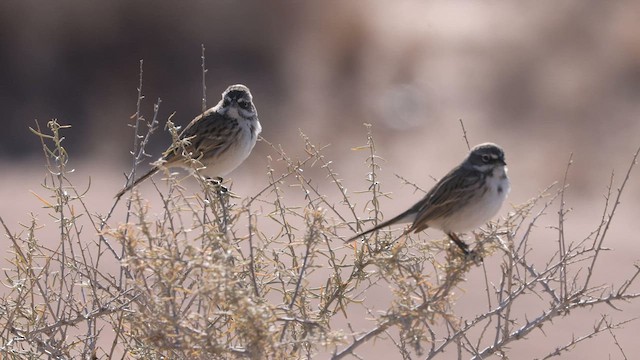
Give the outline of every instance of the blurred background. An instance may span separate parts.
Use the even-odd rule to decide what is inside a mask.
[[[601,216],[603,196],[613,170],[619,183],[640,143],[640,2],[631,0],[599,2],[577,0],[530,2],[417,1],[247,1],[131,2],[36,1],[4,2],[0,5],[0,106],[3,110],[0,135],[0,214],[8,224],[18,224],[45,212],[30,191],[38,192],[46,174],[39,140],[27,130],[37,120],[42,128],[52,118],[73,126],[63,134],[80,185],[93,181],[89,202],[106,213],[131,164],[129,152],[132,144],[131,114],[135,114],[140,60],[144,60],[142,113],[150,120],[154,103],[161,99],[158,116],[161,126],[152,139],[148,150],[156,159],[171,141],[161,125],[175,112],[174,122],[184,125],[201,112],[202,99],[201,45],[206,48],[207,105],[213,107],[228,84],[243,83],[251,88],[263,127],[263,138],[280,145],[293,157],[304,153],[300,130],[318,145],[330,144],[325,153],[350,190],[366,189],[365,154],[350,150],[366,143],[365,123],[371,123],[379,156],[385,159],[380,177],[395,197],[381,205],[388,216],[412,204],[419,196],[394,176],[398,174],[426,189],[464,157],[467,150],[459,120],[463,120],[471,145],[491,140],[505,147],[513,186],[509,202],[520,205],[554,181],[562,180],[571,153],[574,157],[569,176],[570,235],[580,240],[594,228]],[[640,174],[637,170],[627,189],[608,245],[619,251],[609,266],[627,275],[639,257],[637,231],[632,225],[640,211]],[[273,149],[259,142],[249,160],[232,174],[235,193],[248,194],[264,185],[266,165]],[[633,331],[619,339],[625,349],[640,353],[640,344],[632,340],[640,327],[631,323]],[[594,354],[589,345],[576,350],[574,359]],[[636,317],[640,309],[637,305],[621,317]],[[574,325],[566,325],[567,337]]]

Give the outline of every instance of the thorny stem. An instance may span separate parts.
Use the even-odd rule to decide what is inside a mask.
[[[469,151],[471,149],[469,141],[467,136],[467,132],[465,128],[464,123],[462,118],[459,119],[463,135],[463,139],[465,140],[466,145]]]
[[[206,73],[209,71],[206,69],[205,60],[205,48],[204,44],[201,44],[201,58],[202,80],[202,111],[203,115],[204,113],[207,109],[206,90]]]
[[[621,197],[623,192],[630,177],[631,172],[633,168],[637,163],[637,160],[640,153],[640,146],[634,154],[633,158],[629,167],[627,171],[624,179],[619,189],[612,209],[609,215],[609,219],[604,225],[604,229],[601,234],[598,243],[596,247],[596,251],[592,259],[591,258],[591,263],[588,267],[588,272],[585,280],[583,284],[582,291],[586,291],[589,285],[593,272],[592,270],[594,267],[603,244],[606,236],[610,227],[612,220],[620,202]]]
[[[568,160],[562,184],[560,199],[560,207],[558,211],[558,240],[559,248],[558,252],[560,260],[564,259],[566,255],[566,246],[564,234],[565,234],[564,227],[564,219],[567,212],[564,209],[565,204],[564,197],[567,186],[567,182],[569,170],[572,163],[573,153],[571,153]],[[560,301],[564,301],[568,293],[567,282],[567,268],[565,262],[561,260],[560,274]]]
[[[305,240],[305,253],[298,277],[296,283],[294,291],[289,304],[288,305],[289,312],[295,304],[300,291],[301,285],[308,265],[308,261],[311,253],[313,243],[318,237],[318,228],[322,220],[321,217],[314,213],[313,219],[309,225],[309,233]],[[284,338],[289,322],[285,322],[280,337],[280,342],[282,342]]]

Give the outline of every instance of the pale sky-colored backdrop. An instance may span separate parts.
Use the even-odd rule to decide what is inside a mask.
[[[463,157],[467,151],[459,121],[464,122],[471,145],[491,140],[505,147],[513,188],[508,202],[519,205],[556,180],[562,179],[571,152],[573,156],[567,201],[573,209],[568,224],[570,237],[583,238],[599,221],[605,190],[612,170],[620,180],[640,142],[640,2],[631,0],[590,2],[578,0],[522,2],[470,1],[250,1],[132,2],[37,1],[3,2],[0,6],[0,170],[0,216],[13,227],[29,218],[29,213],[44,214],[39,201],[29,191],[38,191],[45,174],[39,142],[28,130],[37,118],[42,127],[51,117],[72,126],[65,139],[79,184],[94,183],[87,202],[106,212],[112,197],[124,182],[123,173],[128,170],[132,132],[127,125],[136,109],[139,61],[144,59],[144,115],[150,119],[154,102],[161,98],[159,120],[163,123],[175,111],[174,121],[183,126],[201,111],[201,44],[206,48],[208,106],[214,105],[227,84],[243,83],[251,87],[264,130],[262,136],[295,156],[304,153],[300,129],[318,145],[331,144],[325,153],[352,191],[366,188],[364,155],[350,149],[366,142],[364,123],[372,124],[379,155],[385,159],[380,179],[395,196],[380,205],[389,216],[411,205],[419,196],[394,176],[398,174],[426,189]],[[640,172],[635,172],[613,227],[610,246],[618,252],[609,258],[612,276],[629,274],[640,257],[640,244],[636,227],[640,206]],[[232,174],[235,192],[248,194],[264,185],[267,157],[274,151],[260,142],[247,162]],[[619,336],[624,348],[632,354],[640,353],[639,324],[633,323]],[[171,137],[161,130],[152,138],[149,150],[156,158],[169,143]],[[594,351],[603,356],[615,352],[587,345],[562,358],[593,358]],[[518,346],[527,359],[538,341],[552,341],[540,335],[533,341]],[[561,333],[569,339],[573,325],[558,324]],[[632,318],[640,315],[637,304],[622,314]],[[544,225],[554,225],[553,213]],[[462,306],[473,301],[462,296]],[[391,349],[388,359],[398,358]]]

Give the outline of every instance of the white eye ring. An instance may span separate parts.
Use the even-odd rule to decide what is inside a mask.
[[[481,156],[482,161],[485,163],[489,163],[491,159],[491,157],[489,155],[485,154]]]

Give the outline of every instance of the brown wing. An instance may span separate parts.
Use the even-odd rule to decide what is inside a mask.
[[[217,153],[221,151],[228,142],[227,140],[238,127],[235,125],[236,120],[225,117],[217,112],[212,108],[207,111],[190,122],[180,135],[180,140],[186,140],[184,147],[185,152],[191,153],[192,158],[198,158],[202,156],[209,157],[215,157]],[[182,147],[173,145],[163,154],[163,159],[168,163],[182,160]]]
[[[423,199],[414,206],[414,210],[418,212],[417,216],[410,230],[410,231],[419,232],[428,228],[428,223],[432,220],[447,216],[458,209],[461,205],[466,203],[469,197],[473,196],[474,192],[468,189],[479,186],[482,182],[482,172],[472,169],[459,166],[452,170],[439,181],[427,194]]]
[[[469,187],[479,186],[482,182],[482,173],[476,170],[466,168],[459,166],[452,170],[446,175],[419,201],[406,211],[364,232],[349,238],[346,242],[352,241],[358,237],[371,233],[382,228],[407,219],[415,214],[415,219],[409,231],[419,232],[426,229],[429,221],[447,215],[452,211],[456,210],[460,205],[465,203],[464,198],[475,193],[468,191]]]

